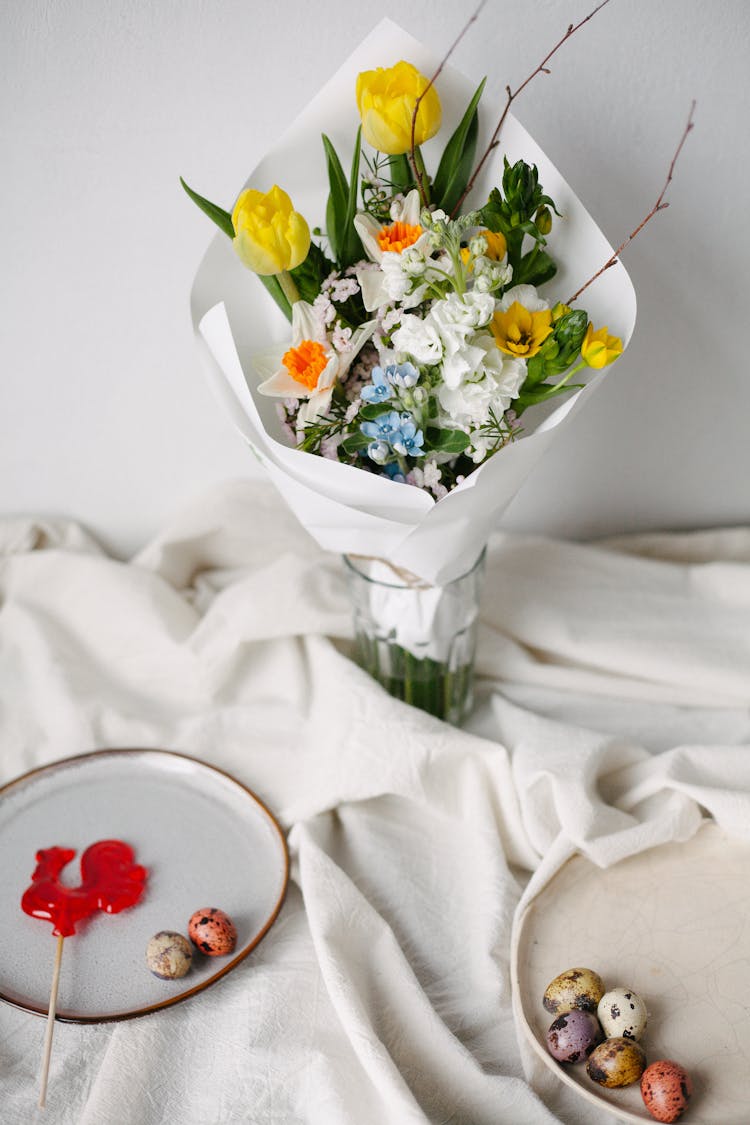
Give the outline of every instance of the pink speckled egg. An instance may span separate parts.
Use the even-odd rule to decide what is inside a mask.
[[[658,1060],[648,1065],[641,1078],[641,1092],[644,1103],[648,1111],[657,1121],[669,1125],[679,1119],[686,1109],[693,1092],[691,1079],[682,1066],[672,1060]]]
[[[575,1009],[557,1017],[550,1026],[546,1035],[547,1050],[560,1063],[572,1064],[584,1061],[604,1037],[597,1018],[590,1012]]]
[[[191,916],[188,926],[189,937],[201,952],[208,956],[226,956],[234,950],[237,939],[237,934],[235,926],[230,917],[223,911],[215,907],[199,909]]]

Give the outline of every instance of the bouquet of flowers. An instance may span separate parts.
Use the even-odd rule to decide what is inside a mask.
[[[412,40],[408,59],[393,57],[395,40],[402,49],[409,37],[384,20],[255,172],[229,212],[182,184],[222,233],[204,259],[193,290],[193,313],[217,387],[238,425],[298,516],[323,546],[368,560],[366,578],[428,591],[416,611],[381,591],[377,613],[390,646],[429,673],[424,705],[445,715],[451,708],[433,701],[435,677],[464,664],[440,638],[458,630],[442,599],[428,594],[472,570],[492,528],[590,381],[620,356],[634,326],[635,302],[631,284],[613,251],[550,162],[507,111],[490,137],[479,110],[485,81],[473,89],[444,65],[425,65],[425,50]],[[238,261],[259,278],[273,301],[253,299],[242,285]],[[361,659],[375,672],[383,660],[379,651]],[[415,666],[395,679],[414,682]],[[310,168],[322,173],[311,189]],[[588,288],[587,311],[577,301]],[[502,160],[495,153],[502,126]]]

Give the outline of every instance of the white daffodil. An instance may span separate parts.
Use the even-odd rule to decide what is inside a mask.
[[[395,201],[391,207],[391,222],[383,224],[367,213],[358,213],[354,219],[354,225],[359,235],[368,258],[379,266],[385,253],[401,253],[408,248],[420,244],[425,245],[427,241],[420,219],[421,205],[418,190],[414,189],[403,199]]]
[[[391,207],[391,222],[383,224],[367,213],[358,213],[354,219],[354,225],[369,260],[380,267],[380,271],[365,268],[356,270],[356,276],[362,291],[365,308],[370,311],[396,301],[408,308],[420,303],[424,295],[424,287],[420,286],[415,292],[410,293],[414,278],[419,275],[421,263],[429,252],[429,232],[425,232],[420,222],[421,205],[418,191],[414,189],[403,199],[395,201]]]
[[[272,397],[306,400],[299,410],[297,418],[298,431],[328,411],[335,383],[344,377],[364,344],[372,335],[376,321],[369,321],[353,331],[346,347],[338,352],[334,347],[331,339],[312,305],[300,300],[292,306],[292,339],[289,345],[275,348],[255,357],[253,361],[255,368],[264,379],[257,389],[261,394]]]

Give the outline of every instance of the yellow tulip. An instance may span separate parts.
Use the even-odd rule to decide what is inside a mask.
[[[416,100],[427,88],[429,80],[410,63],[401,60],[393,67],[361,72],[358,76],[356,86],[356,101],[362,121],[362,130],[365,140],[376,150],[389,155],[404,154],[410,150],[412,122]],[[441,104],[434,86],[430,86],[420,102],[415,123],[414,143],[418,146],[436,134],[441,125]]]
[[[303,216],[294,210],[289,196],[275,184],[267,193],[249,189],[242,192],[235,205],[232,215],[232,222],[235,233],[233,244],[241,262],[254,272],[261,275],[275,275],[294,268],[306,259],[311,242],[309,227]]]
[[[594,332],[593,323],[589,323],[581,347],[581,357],[588,366],[596,369],[600,369],[615,361],[622,353],[623,349],[622,340],[618,337],[609,335],[607,325]]]
[[[506,312],[501,311],[494,314],[490,327],[498,348],[505,353],[518,358],[528,359],[537,354],[542,344],[552,331],[552,314],[550,308],[531,312],[515,300]]]

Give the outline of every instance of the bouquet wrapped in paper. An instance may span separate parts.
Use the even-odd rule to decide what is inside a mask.
[[[634,328],[636,297],[620,262],[591,279],[614,252],[576,196],[515,118],[505,114],[499,146],[481,102],[484,82],[470,81],[438,61],[390,21],[384,21],[358,48],[249,176],[230,213],[183,186],[220,229],[200,265],[192,290],[192,315],[211,379],[232,418],[292,510],[321,547],[347,555],[371,586],[443,589],[473,570],[493,528],[566,419],[586,401],[604,369],[621,354]],[[413,660],[457,666],[449,638],[458,630],[449,610],[424,602],[417,611],[381,593],[378,611],[388,639]],[[572,298],[586,289],[585,309]],[[441,714],[447,709],[416,699]]]

